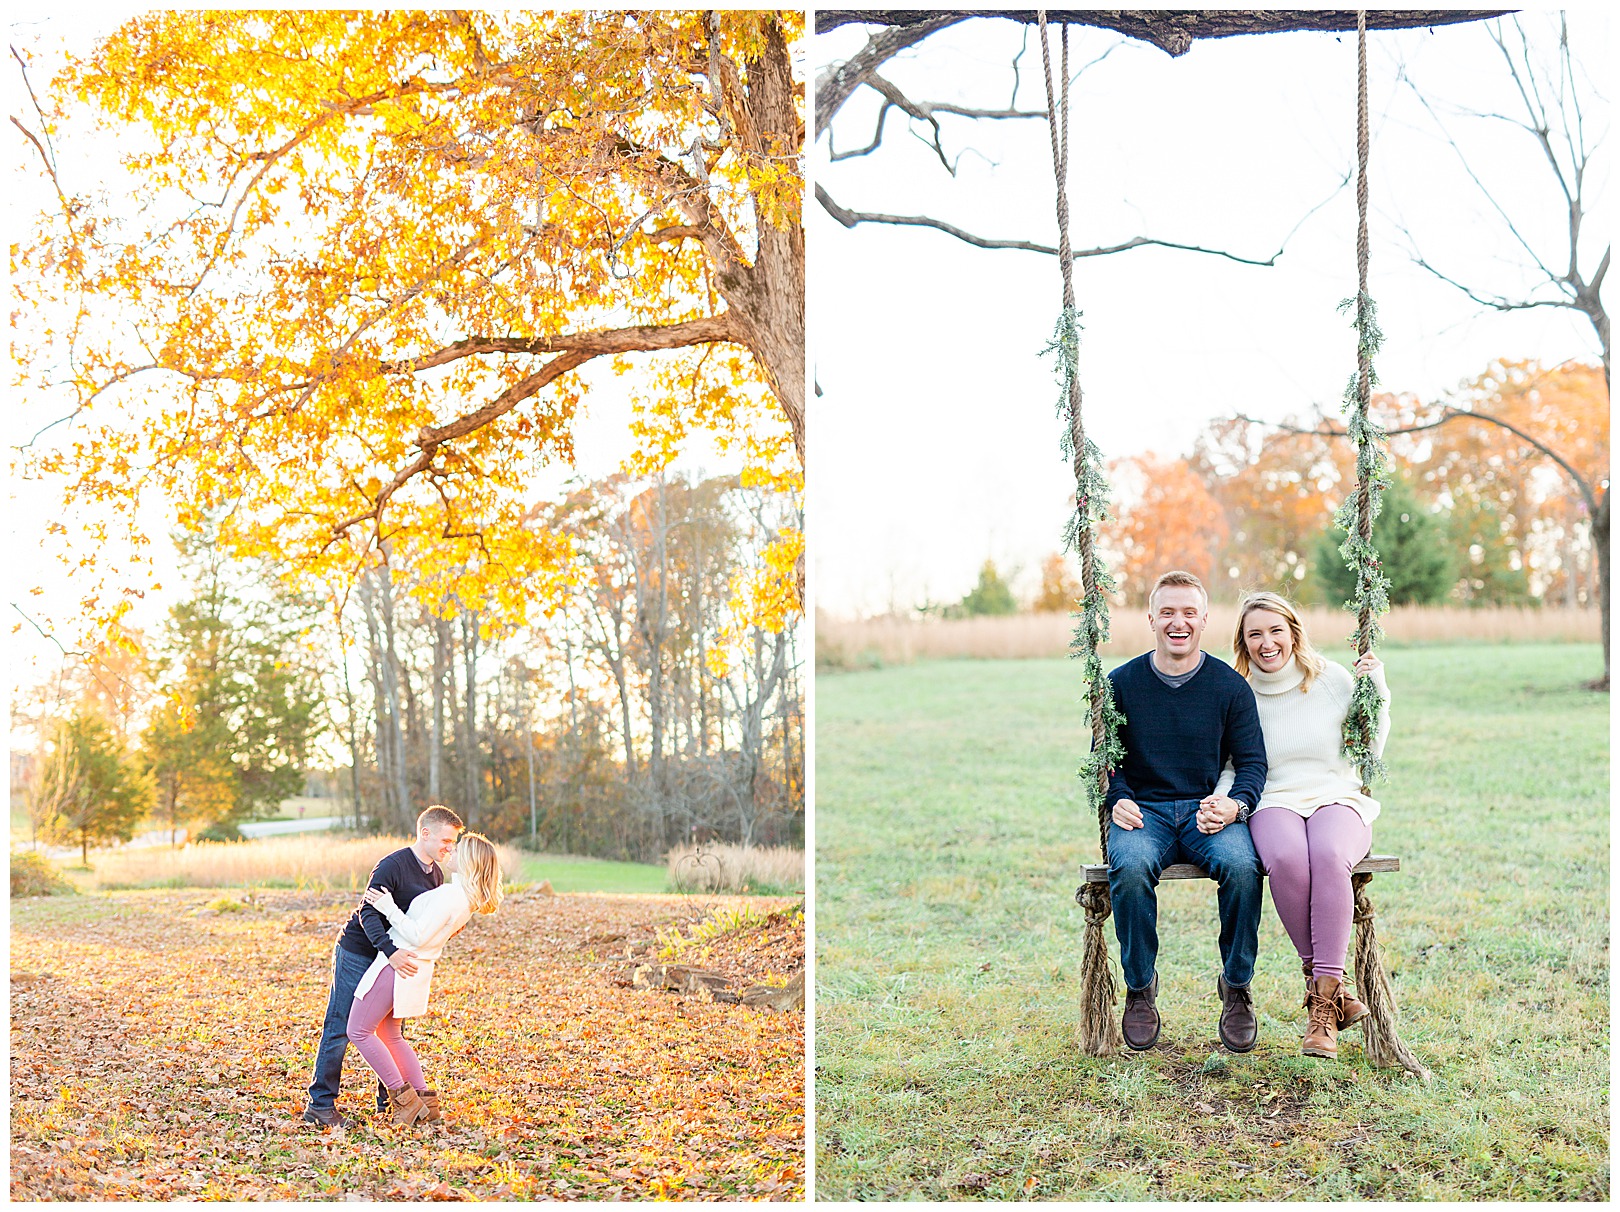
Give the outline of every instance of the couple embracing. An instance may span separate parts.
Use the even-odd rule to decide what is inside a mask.
[[[1123,1038],[1136,1051],[1152,1047],[1159,1037],[1156,886],[1166,865],[1192,861],[1217,879],[1221,953],[1219,1038],[1233,1052],[1248,1052],[1256,1043],[1257,1023],[1249,988],[1258,949],[1262,873],[1270,876],[1273,903],[1304,967],[1308,1016],[1301,1049],[1307,1055],[1336,1058],[1338,1031],[1363,1019],[1368,1009],[1345,988],[1345,965],[1354,911],[1350,870],[1370,851],[1370,826],[1380,810],[1339,748],[1355,676],[1315,651],[1293,606],[1275,593],[1250,594],[1240,605],[1233,643],[1234,668],[1201,652],[1209,595],[1195,575],[1178,571],[1160,575],[1147,599],[1156,648],[1110,672],[1114,695],[1125,721],[1120,733],[1126,756],[1111,775],[1105,806],[1111,809],[1108,845],[1110,891],[1126,989]],[[1354,672],[1372,677],[1382,700],[1373,747],[1380,752],[1389,729],[1388,690],[1379,659],[1369,652],[1356,662]]]
[[[443,1119],[437,1091],[427,1086],[419,1060],[401,1030],[401,1020],[426,1013],[434,965],[448,940],[468,923],[473,913],[494,913],[502,898],[502,874],[494,844],[478,833],[465,834],[460,816],[446,806],[433,806],[419,814],[414,843],[388,855],[375,866],[363,897],[334,944],[329,998],[303,1120],[333,1128],[349,1123],[336,1109],[344,1053],[352,1042],[378,1078],[378,1112],[391,1109],[395,1123],[407,1126],[419,1120],[431,1122]]]

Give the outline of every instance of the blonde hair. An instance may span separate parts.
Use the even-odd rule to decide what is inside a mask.
[[[498,855],[493,844],[482,834],[469,832],[463,835],[456,845],[457,870],[466,886],[471,907],[475,913],[493,914],[503,897],[503,878]]]
[[[1204,607],[1207,612],[1210,601],[1209,593],[1200,580],[1192,573],[1182,570],[1173,570],[1161,574],[1154,583],[1148,595],[1147,602],[1151,613],[1154,595],[1162,588],[1172,586],[1181,586],[1193,588],[1199,591],[1203,598]]]
[[[1299,665],[1304,675],[1301,690],[1304,694],[1326,667],[1326,660],[1311,644],[1302,621],[1293,606],[1283,597],[1273,592],[1264,591],[1248,594],[1240,603],[1233,642],[1234,667],[1241,676],[1248,677],[1251,663],[1247,646],[1244,641],[1244,632],[1247,615],[1256,609],[1274,612],[1284,618],[1291,632],[1294,659]]]

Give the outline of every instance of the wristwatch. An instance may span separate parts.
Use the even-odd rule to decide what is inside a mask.
[[[1233,799],[1233,802],[1237,804],[1238,808],[1236,819],[1238,822],[1247,823],[1251,817],[1252,811],[1251,807],[1245,802],[1241,800]]]

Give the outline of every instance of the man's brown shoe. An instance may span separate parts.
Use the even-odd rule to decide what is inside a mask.
[[[1257,1021],[1248,987],[1239,988],[1228,985],[1223,976],[1218,976],[1217,986],[1222,1005],[1218,1028],[1221,1041],[1228,1050],[1243,1054],[1253,1049],[1257,1038]]]
[[[1331,975],[1313,978],[1307,1027],[1302,1042],[1302,1054],[1332,1059],[1336,1059],[1339,1004],[1339,998],[1342,982]]]
[[[1129,1047],[1139,1051],[1151,1048],[1157,1041],[1161,1028],[1161,1021],[1155,1005],[1158,981],[1156,972],[1149,986],[1141,990],[1126,990],[1126,1000],[1122,1020],[1122,1034]]]
[[[350,1121],[339,1113],[335,1108],[318,1108],[308,1107],[302,1114],[302,1121],[330,1128],[348,1127]]]
[[[1338,1010],[1337,1026],[1340,1031],[1358,1024],[1370,1013],[1368,1007],[1351,995],[1347,985],[1341,982]],[[1305,990],[1301,1006],[1308,1011],[1311,1003],[1313,968],[1311,961],[1302,961],[1302,967],[1305,979]]]

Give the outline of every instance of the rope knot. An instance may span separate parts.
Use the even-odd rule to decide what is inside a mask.
[[[1107,884],[1087,883],[1077,890],[1076,899],[1085,911],[1087,929],[1095,928],[1100,930],[1111,914],[1111,900]]]

